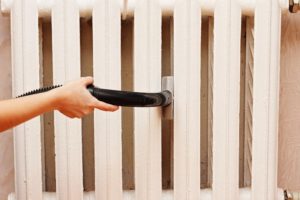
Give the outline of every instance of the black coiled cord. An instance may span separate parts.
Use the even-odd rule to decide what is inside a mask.
[[[113,105],[129,107],[152,107],[165,106],[169,105],[172,101],[173,99],[172,94],[171,92],[166,90],[159,93],[146,93],[136,92],[124,91],[104,89],[98,88],[90,84],[87,88],[92,95],[100,101],[102,101]],[[46,92],[51,90],[63,86],[61,85],[56,85],[54,86],[46,87],[31,91],[21,95],[17,97],[17,98],[41,93]]]

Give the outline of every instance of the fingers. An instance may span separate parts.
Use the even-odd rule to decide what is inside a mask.
[[[73,111],[59,110],[59,111],[66,116],[73,119],[74,118],[81,118],[88,115],[89,114],[95,109],[92,108],[86,108],[88,109],[80,110],[71,110]]]
[[[79,80],[86,86],[89,85],[93,83],[93,77],[87,76],[89,77],[84,77]]]
[[[105,111],[110,111],[112,112],[118,110],[119,107],[114,105],[108,104],[106,103],[101,101],[95,100],[94,102],[94,106],[93,104],[94,108],[95,108]]]

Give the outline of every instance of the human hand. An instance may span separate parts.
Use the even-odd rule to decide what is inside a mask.
[[[55,89],[51,91],[56,97],[56,104],[55,108],[63,114],[71,118],[80,118],[92,112],[95,108],[104,111],[116,111],[118,108],[118,106],[111,105],[97,100],[95,97],[93,97],[87,89],[86,90],[87,86],[93,83],[93,77],[85,77],[74,81],[70,82],[63,86],[59,88]]]

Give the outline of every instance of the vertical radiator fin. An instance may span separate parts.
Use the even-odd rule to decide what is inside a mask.
[[[13,93],[15,96],[31,89],[39,87],[40,79],[39,52],[38,17],[38,13],[37,2],[34,0],[16,0],[13,5],[12,16],[12,39],[13,71]],[[36,117],[28,122],[15,128],[14,133],[15,156],[16,190],[18,199],[28,199],[37,200],[42,199],[42,177],[41,154],[41,132],[40,117]]]
[[[253,153],[252,164],[252,200],[261,199],[275,199],[277,188],[277,143],[278,121],[279,77],[279,66],[280,22],[280,10],[278,1],[270,0],[258,0],[256,6],[255,12],[254,43],[254,65],[253,88],[253,144],[252,149]]]
[[[239,198],[238,188],[239,174],[239,100],[240,64],[240,49],[241,15],[241,11],[236,0],[221,1],[217,1],[214,16],[214,57],[213,80],[213,179],[212,183],[213,195],[213,200],[222,199],[226,200],[237,199]]]
[[[59,112],[55,112],[55,140],[56,162],[56,179],[57,199],[62,200],[83,200],[83,188],[82,155],[81,120],[77,119],[68,119]],[[55,1],[52,13],[53,52],[53,73],[54,83],[57,84],[76,79],[80,76],[80,51],[79,18],[79,11],[74,0],[69,0],[59,1]]]
[[[105,88],[121,90],[121,57],[120,53],[121,49],[121,45],[120,41],[121,37],[121,31],[120,6],[118,0],[96,0],[93,10],[93,32],[94,74],[95,84]],[[121,133],[121,111],[119,110],[113,113],[109,113],[101,111],[95,111],[94,120],[94,124],[95,130],[94,134],[95,140],[95,191],[96,199],[118,200],[122,200],[122,156]]]
[[[174,199],[178,200],[199,199],[200,197],[200,110],[200,84],[201,74],[200,65],[201,29],[201,12],[199,2],[195,0],[176,0],[174,8],[174,97],[175,95],[174,104]]]
[[[135,176],[136,199],[151,200],[161,199],[162,186],[161,169],[161,108],[151,108],[147,109],[143,108],[134,108],[134,126]],[[134,91],[141,91],[152,92],[161,90],[161,8],[158,0],[141,0],[136,2],[134,25]]]

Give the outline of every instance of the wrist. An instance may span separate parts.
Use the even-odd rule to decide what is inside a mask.
[[[51,110],[59,110],[61,108],[62,104],[63,96],[61,91],[60,93],[60,88],[56,88],[58,89],[54,89],[50,91],[49,90],[50,101],[49,101],[51,105]]]

